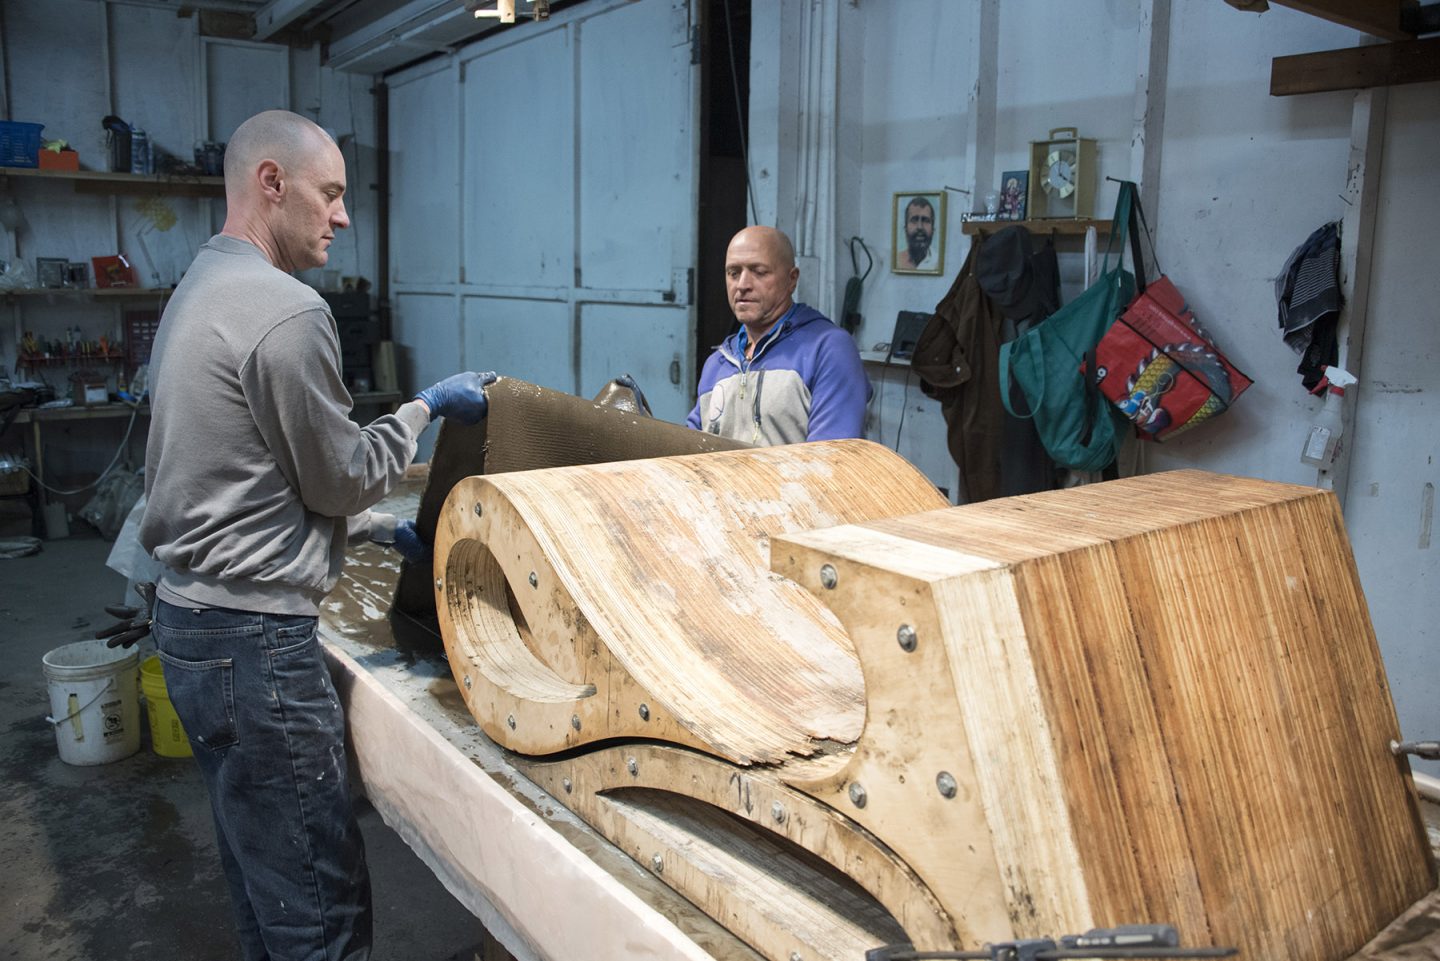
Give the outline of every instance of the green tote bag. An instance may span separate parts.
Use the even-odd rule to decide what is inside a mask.
[[[1041,442],[1057,465],[1077,470],[1100,471],[1114,461],[1128,424],[1094,383],[1094,351],[1101,338],[1135,296],[1135,278],[1122,265],[1135,188],[1134,183],[1123,182],[1120,189],[1101,276],[1079,296],[1034,327],[1001,347],[999,362],[1001,399],[1012,416],[1033,418]],[[1030,409],[1022,412],[1011,400],[1016,385]],[[1111,255],[1118,249],[1115,268],[1109,266]]]

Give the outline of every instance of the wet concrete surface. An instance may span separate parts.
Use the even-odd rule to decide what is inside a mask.
[[[153,753],[143,711],[141,749],[129,758],[91,767],[72,766],[60,760],[53,730],[45,718],[50,708],[41,658],[54,647],[86,638],[113,621],[102,609],[124,599],[124,579],[103,566],[111,545],[94,536],[47,542],[38,556],[0,560],[0,862],[0,958],[30,961],[179,961],[229,961],[240,958],[204,787],[192,760],[163,758]],[[466,961],[486,958],[488,939],[479,921],[458,903],[371,807],[362,801],[360,821],[371,867],[376,919],[375,959]]]

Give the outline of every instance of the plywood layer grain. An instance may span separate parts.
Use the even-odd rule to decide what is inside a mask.
[[[842,441],[466,477],[455,484],[436,521],[435,599],[451,665],[473,715],[560,799],[771,959],[848,954],[896,922],[922,951],[1131,923],[1175,923],[1187,945],[1238,945],[1244,958],[1341,961],[1432,887],[1436,876],[1406,764],[1387,750],[1398,729],[1369,615],[1334,496],[1317,490],[1189,470],[950,509],[915,468],[876,444]],[[783,871],[769,841],[809,852]],[[835,912],[868,920],[842,926]]]
[[[907,541],[930,565],[904,564],[908,576],[926,583],[936,606],[939,634],[921,641],[944,645],[969,749],[969,769],[955,777],[972,785],[982,801],[1017,927],[1055,929],[1146,920],[1175,922],[1190,943],[1239,945],[1245,957],[1335,959],[1346,957],[1435,883],[1405,764],[1387,750],[1398,729],[1372,627],[1334,497],[1313,489],[1186,471],[786,537],[774,545],[777,570],[814,581],[809,569],[826,562],[840,572],[833,595],[879,582]],[[906,679],[867,661],[863,634],[895,629],[874,623],[882,596],[832,601],[862,653],[869,699]],[[867,727],[856,757],[867,756],[866,742],[886,736]],[[850,776],[882,777],[878,761],[863,775],[852,765]]]
[[[860,440],[517,472],[468,478],[454,487],[437,524],[436,555],[448,559],[445,576],[437,580],[437,609],[455,664],[476,663],[467,695],[477,716],[501,743],[527,753],[545,753],[606,736],[666,736],[743,763],[815,754],[820,742],[852,743],[864,722],[863,688],[854,653],[834,616],[801,587],[768,571],[770,536],[941,506],[945,501],[923,475],[888,449]],[[535,701],[557,704],[572,723],[555,723]],[[523,626],[509,631],[512,596]]]

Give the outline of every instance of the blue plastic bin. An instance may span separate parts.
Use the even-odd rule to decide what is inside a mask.
[[[0,166],[33,168],[38,166],[38,154],[43,124],[6,121],[0,121]]]

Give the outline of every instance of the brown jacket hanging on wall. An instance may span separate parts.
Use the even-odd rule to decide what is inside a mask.
[[[947,426],[947,445],[959,469],[963,489],[960,503],[972,503],[1000,496],[1000,461],[1005,413],[999,397],[998,359],[1001,317],[972,275],[973,265],[982,241],[977,237],[949,292],[938,304],[931,319],[918,338],[911,365],[921,380],[921,391],[939,401]]]

